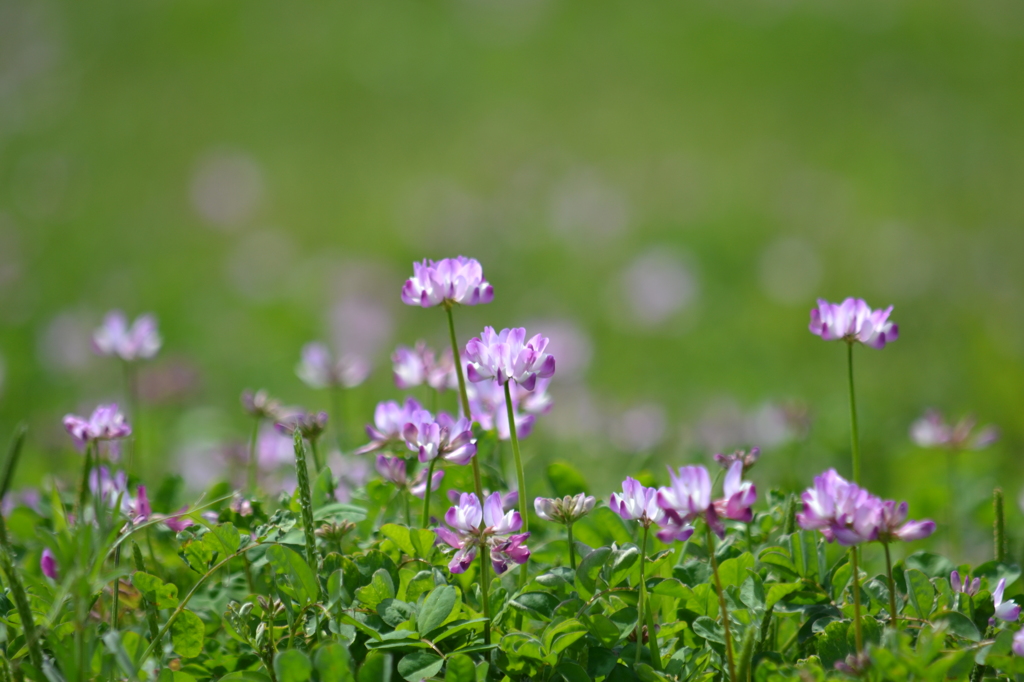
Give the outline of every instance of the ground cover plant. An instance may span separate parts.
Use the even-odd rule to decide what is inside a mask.
[[[173,477],[150,488],[132,472],[134,406],[100,405],[88,416],[68,415],[63,425],[82,454],[81,472],[57,477],[34,498],[8,490],[27,432],[14,433],[0,481],[7,504],[1,518],[0,681],[118,679],[181,682],[212,679],[286,682],[408,680],[640,680],[1019,679],[1024,673],[1024,631],[1018,631],[1020,568],[1008,561],[1001,492],[994,492],[993,560],[971,567],[922,549],[893,563],[891,545],[918,541],[936,532],[934,521],[911,519],[907,503],[879,498],[862,486],[853,361],[862,348],[881,349],[899,337],[890,309],[872,310],[863,300],[821,301],[811,313],[810,332],[845,345],[852,459],[848,478],[833,470],[807,473],[806,490],[759,490],[754,483],[759,450],[715,454],[719,470],[679,462],[661,481],[640,473],[604,500],[590,494],[585,474],[560,461],[548,466],[545,480],[526,480],[519,442],[551,407],[546,391],[558,370],[542,330],[485,328],[466,342],[456,323],[458,307],[489,303],[495,295],[477,260],[458,258],[418,263],[399,295],[447,328],[451,348],[400,347],[393,356],[396,386],[419,394],[378,404],[362,445],[346,455],[372,461],[379,477],[355,489],[343,487],[324,455],[328,441],[343,443],[339,403],[367,368],[316,343],[305,346],[297,373],[309,385],[327,392],[331,413],[284,408],[264,391],[242,393],[242,405],[254,422],[242,490],[219,484],[184,508]],[[114,312],[94,335],[95,349],[123,364],[130,397],[136,364],[160,351],[161,340],[152,316],[130,321]],[[295,490],[275,498],[260,492],[265,460],[256,436],[267,422],[290,437]],[[967,422],[952,428],[930,414],[913,430],[919,442],[951,450],[980,446],[993,436]],[[457,396],[458,413],[439,411],[439,393]],[[884,561],[884,570],[873,575],[864,568]]]

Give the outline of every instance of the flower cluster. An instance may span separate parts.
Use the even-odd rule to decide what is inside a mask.
[[[857,485],[841,477],[833,468],[814,478],[814,485],[803,493],[802,498],[804,505],[803,511],[797,514],[797,519],[803,529],[819,530],[829,542],[836,541],[843,545],[850,546],[875,540],[886,543],[896,540],[910,541],[927,537],[935,531],[934,520],[907,521],[908,503],[883,500]]]
[[[82,451],[91,443],[125,438],[131,435],[132,431],[130,426],[116,404],[112,403],[98,406],[88,418],[70,414],[64,417],[63,422],[65,428],[71,436],[77,448]]]
[[[898,326],[888,319],[892,311],[892,305],[885,309],[872,310],[863,299],[848,298],[839,304],[834,304],[819,298],[817,308],[811,310],[809,328],[811,332],[825,340],[843,340],[849,343],[858,342],[876,349],[880,349],[898,338]]]
[[[162,340],[158,332],[156,319],[152,314],[140,315],[130,326],[125,313],[116,310],[108,313],[102,324],[93,334],[92,343],[95,352],[104,356],[116,356],[127,362],[152,358],[159,350],[162,344]]]
[[[247,389],[241,394],[241,402],[244,409],[249,415],[257,419],[276,419],[281,409],[281,403],[277,400],[272,398],[268,392],[262,389],[255,392]]]
[[[274,426],[282,435],[291,435],[297,430],[306,440],[313,441],[319,439],[326,429],[329,415],[325,412],[311,413],[303,411],[298,411],[281,416],[279,421]]]
[[[413,421],[415,415],[423,411],[423,407],[415,399],[410,397],[402,405],[395,401],[387,401],[379,403],[375,408],[374,417],[374,423],[366,426],[366,432],[370,439],[369,443],[355,450],[355,454],[366,454],[382,450],[402,444],[404,440],[403,432],[405,425]]]
[[[549,343],[548,339],[538,334],[527,340],[525,328],[503,329],[500,333],[488,326],[479,337],[475,337],[466,344],[466,354],[468,362],[467,375],[470,381],[477,382],[493,379],[504,385],[511,379],[528,391],[534,390],[537,379],[552,377],[555,371],[555,358],[544,351]]]
[[[427,410],[418,410],[403,428],[403,433],[408,449],[417,453],[420,461],[426,463],[439,457],[451,463],[463,465],[468,463],[476,453],[476,447],[469,420],[464,417],[456,419],[445,413],[439,413],[435,419]]]
[[[964,417],[956,425],[948,424],[937,410],[930,409],[910,426],[910,436],[914,443],[923,448],[942,448],[954,451],[967,450],[981,450],[999,439],[999,429],[992,425],[988,425],[975,432],[976,420],[971,416]]]
[[[574,496],[567,495],[562,498],[536,498],[534,504],[537,515],[545,520],[566,525],[570,525],[589,513],[595,505],[595,497],[580,493]]]
[[[530,551],[525,543],[530,533],[516,534],[523,524],[520,514],[514,510],[503,512],[501,494],[496,492],[486,498],[482,510],[477,496],[467,493],[461,494],[458,503],[449,509],[444,518],[448,528],[442,526],[435,529],[440,540],[456,551],[448,566],[452,573],[462,573],[470,566],[479,550],[487,551],[496,574],[501,575],[513,564],[524,564],[530,558]]]
[[[466,385],[472,418],[486,431],[494,430],[500,440],[510,440],[509,422],[503,387],[497,380],[486,380]],[[538,415],[548,412],[551,408],[552,400],[546,390],[549,380],[538,380],[533,391],[528,391],[513,382],[510,387],[514,423],[518,437],[522,439],[530,435]]]
[[[301,352],[301,359],[295,370],[298,377],[311,388],[317,389],[330,388],[351,388],[362,384],[369,375],[369,365],[361,358],[350,354],[335,358],[324,343],[314,342],[305,345]]]
[[[443,304],[448,305],[454,304],[473,305],[490,303],[493,299],[493,287],[483,278],[482,267],[478,261],[460,255],[455,258],[449,258],[438,261],[426,260],[413,264],[414,275],[406,281],[401,293],[402,301],[408,305],[416,305],[426,308]]]
[[[457,380],[452,352],[448,350],[438,355],[422,341],[418,341],[414,348],[399,345],[391,356],[395,385],[401,389],[408,389],[425,384],[440,392],[457,388]]]
[[[384,480],[396,485],[399,489],[407,490],[415,496],[421,499],[425,496],[427,469],[420,469],[410,481],[407,472],[407,462],[402,458],[382,454],[378,454],[375,463],[375,468]],[[438,470],[433,473],[430,486],[432,491],[438,490],[445,475],[443,470]]]

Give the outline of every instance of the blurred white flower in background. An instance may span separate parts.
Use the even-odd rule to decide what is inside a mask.
[[[530,320],[524,326],[528,329],[541,329],[550,341],[546,352],[558,358],[558,376],[559,382],[579,380],[589,367],[593,354],[593,344],[589,335],[574,321],[564,318],[551,318]]]
[[[263,198],[265,191],[263,173],[258,163],[248,154],[238,151],[217,150],[206,153],[198,162],[190,182],[189,196],[192,207],[201,218],[216,227],[227,230],[236,229],[253,217]]]
[[[648,452],[657,446],[664,440],[667,423],[665,408],[659,404],[652,402],[646,402],[629,408],[611,419],[608,430],[610,438],[618,449],[628,452]]]
[[[695,275],[680,255],[670,248],[656,247],[637,255],[619,274],[617,285],[611,292],[614,299],[625,297],[624,302],[614,301],[611,309],[620,322],[631,322],[645,328],[656,327],[692,305],[698,294],[698,283]]]

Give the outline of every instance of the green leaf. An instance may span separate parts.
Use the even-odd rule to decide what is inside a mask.
[[[800,573],[792,560],[789,550],[781,546],[771,546],[761,550],[759,554],[758,559],[762,564],[766,564],[777,573],[782,573],[784,577],[791,578],[800,577]]]
[[[612,550],[612,554],[606,564],[608,570],[606,573],[609,587],[614,587],[624,580],[629,573],[631,568],[636,564],[640,557],[639,549],[634,545],[630,545],[626,547]]]
[[[381,534],[392,540],[407,556],[418,558],[429,559],[433,551],[436,535],[433,531],[422,529],[412,529],[396,524],[387,524],[380,528]]]
[[[355,523],[366,519],[367,514],[366,509],[355,505],[344,503],[328,503],[319,508],[314,510],[314,520],[318,522],[330,519],[345,520],[351,521]],[[388,491],[393,490],[393,486],[389,486]]]
[[[278,682],[305,682],[311,677],[313,666],[306,654],[296,648],[277,653],[274,658],[273,665]]]
[[[237,529],[230,523],[223,523],[212,527],[208,533],[204,536],[204,541],[213,551],[217,552],[220,558],[224,558],[237,551],[241,543],[241,537]]]
[[[319,676],[320,682],[355,682],[353,671],[354,664],[347,648],[339,644],[331,642],[321,646],[314,656],[314,664]]]
[[[416,611],[415,607],[403,601],[397,599],[389,598],[380,602],[376,608],[378,614],[385,623],[392,627],[397,627],[408,620],[415,615]]]
[[[196,682],[195,678],[187,673],[182,671],[173,671],[168,668],[163,668],[158,677],[158,682]],[[226,680],[249,680],[254,678],[244,678],[228,675],[219,679],[223,681]],[[269,682],[270,678],[265,676],[261,676],[258,682]],[[238,675],[239,673],[233,674]]]
[[[591,682],[592,678],[585,669],[579,663],[567,659],[560,662],[556,668],[556,673],[560,674],[567,682]]]
[[[445,682],[475,682],[476,678],[476,668],[471,658],[463,654],[456,653],[449,656],[446,662],[445,676],[444,677]]]
[[[918,618],[927,619],[932,612],[935,595],[935,590],[927,576],[918,569],[909,569],[904,572],[909,600],[911,605],[917,613]]]
[[[763,582],[759,575],[753,574],[747,577],[742,584],[740,588],[740,598],[744,605],[753,611],[761,614],[765,609],[765,594]]]
[[[908,569],[913,568],[922,572],[930,578],[948,578],[954,567],[951,561],[940,555],[921,550],[906,557],[903,562]]]
[[[752,554],[746,552],[737,557],[722,562],[719,566],[719,575],[724,589],[731,586],[739,588],[749,575],[746,569],[753,569],[755,564],[755,560]]]
[[[547,476],[556,497],[573,496],[579,493],[590,493],[584,476],[570,463],[563,461],[554,461],[547,468]]]
[[[271,678],[264,673],[256,671],[236,671],[219,678],[218,682],[271,682]],[[174,682],[181,682],[175,678]],[[166,667],[164,671],[170,672]],[[160,677],[163,678],[163,670]]]
[[[131,658],[122,643],[120,631],[112,630],[105,633],[102,637],[104,644],[111,653],[120,668],[131,678],[136,677],[136,669]]]
[[[850,623],[843,621],[834,621],[826,625],[825,630],[817,636],[817,651],[823,666],[829,670],[833,669],[836,661],[843,660],[852,652],[847,641],[848,631],[850,627]]]
[[[525,611],[534,617],[541,620],[549,620],[553,617],[554,611],[561,601],[554,595],[547,592],[526,592],[513,599],[509,602],[511,606],[520,610]]]
[[[398,672],[409,682],[417,682],[434,676],[439,672],[444,662],[442,658],[435,653],[427,651],[418,651],[407,655],[398,662]]]
[[[387,570],[382,568],[377,570],[373,575],[370,584],[359,588],[355,592],[355,597],[366,606],[371,609],[376,609],[377,606],[386,599],[391,599],[395,597],[395,587],[390,574]]]
[[[199,655],[202,651],[205,633],[205,627],[201,619],[194,612],[184,609],[172,623],[170,628],[172,645],[175,652],[184,658],[192,658]]]
[[[379,652],[370,652],[367,655],[357,675],[357,682],[390,682],[392,677],[392,658],[391,654]]]
[[[618,626],[609,618],[602,614],[588,614],[583,621],[586,625],[589,632],[605,646],[612,649],[620,640],[622,635]]]
[[[692,628],[695,634],[709,641],[721,644],[725,644],[724,634],[724,630],[720,624],[710,618],[701,616],[693,621]]]
[[[956,611],[947,611],[935,614],[930,621],[934,624],[944,623],[950,632],[958,636],[974,642],[981,642],[981,635],[976,626],[968,617],[961,613]]]
[[[435,589],[429,594],[420,608],[417,623],[420,632],[424,634],[431,632],[443,624],[454,611],[458,596],[455,587],[448,584]]]
[[[313,483],[310,491],[313,508],[315,511],[333,501],[334,491],[334,480],[330,467],[324,466]]]
[[[177,596],[178,591],[176,585],[164,583],[160,578],[144,572],[134,572],[131,583],[142,593],[145,598],[159,609],[176,608],[179,602]]]
[[[802,589],[800,583],[774,583],[769,586],[765,602],[765,609],[770,609],[787,596]]]
[[[579,621],[574,619],[568,619],[563,621],[551,623],[544,631],[542,637],[543,646],[548,653],[556,656],[587,634],[587,627]]]
[[[590,598],[596,592],[596,582],[601,570],[611,554],[610,547],[600,547],[595,549],[580,562],[577,569],[575,582],[577,590],[583,598]]]
[[[280,545],[272,545],[267,549],[266,556],[277,575],[285,576],[291,589],[289,596],[302,605],[307,605],[316,601],[319,596],[319,586],[316,577],[303,556],[290,548]],[[287,594],[290,590],[285,590]]]

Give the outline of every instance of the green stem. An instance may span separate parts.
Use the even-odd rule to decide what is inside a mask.
[[[521,515],[523,524],[522,533],[529,533],[528,516],[526,506],[528,499],[526,492],[524,471],[521,457],[520,448],[515,425],[513,408],[509,380],[504,383],[504,390],[510,436],[516,468],[517,483],[520,505],[523,511]],[[520,588],[526,587],[528,562],[521,565],[520,570]]]
[[[1001,562],[1005,562],[1007,557],[1007,548],[1005,528],[1004,500],[1002,488],[995,488],[993,494],[994,518],[994,556],[996,561]]]
[[[738,682],[736,678],[735,665],[732,647],[732,639],[728,613],[715,552],[714,533],[709,525],[705,523],[707,535],[707,550],[710,558],[717,591],[719,599],[719,604],[723,623],[725,646],[730,678],[731,682]]]
[[[854,622],[856,651],[857,655],[863,651],[863,640],[861,622],[861,613],[860,590],[858,559],[858,554],[857,547],[850,547],[851,564],[853,584],[854,610]],[[893,594],[891,585],[889,593]]]
[[[158,614],[154,604],[147,599],[144,599],[147,621],[151,636],[151,638],[155,640],[159,632],[158,618]],[[141,550],[138,544],[133,541],[132,546],[133,557],[136,571],[142,572],[146,572],[146,568]]]
[[[314,473],[318,476],[323,468],[323,463],[319,453],[318,440],[317,438],[310,439],[311,450],[313,457]]]
[[[853,355],[853,342],[848,342],[848,370],[849,396],[851,420],[851,448],[853,475],[854,482],[859,484],[860,480],[860,453],[857,415],[854,384]]]
[[[421,525],[423,529],[428,529],[430,518],[429,514],[432,488],[432,475],[437,461],[436,457],[430,460],[427,471],[426,486],[424,496],[424,502],[422,520]]]
[[[404,502],[405,520],[407,526],[411,527],[411,512],[410,501],[411,493],[407,491],[403,491],[402,494]]]
[[[118,615],[120,595],[120,578],[115,578],[112,599],[111,626],[112,630],[118,630]],[[115,549],[114,556],[114,564],[115,572],[120,566],[121,544]]]
[[[132,464],[140,439],[140,420],[138,410],[138,396],[135,366],[128,362],[123,362],[126,390],[127,404],[127,412],[132,428],[132,433],[129,439],[129,451],[126,461],[126,473],[130,477],[132,473]]]
[[[892,565],[889,544],[888,542],[882,542],[885,554],[891,617],[891,625],[895,631],[898,629],[898,612],[896,602],[895,586],[892,573]]]
[[[296,458],[296,464],[300,504],[306,547],[306,556],[307,562],[314,575],[318,574],[318,559],[315,540],[313,513],[308,472],[305,454],[304,440],[297,429],[294,435],[294,450]]]
[[[89,493],[89,479],[92,453],[95,445],[95,441],[91,441],[87,443],[84,457],[82,478],[80,483],[76,522],[81,525],[85,522],[84,516]]]
[[[468,420],[472,421],[472,415],[469,402],[454,323],[451,303],[446,302],[444,306],[447,316],[454,363],[459,387],[461,403],[463,414]],[[474,479],[475,490],[482,508],[484,501],[482,479],[478,459],[474,456],[471,461]]]
[[[250,493],[255,496],[258,482],[258,466],[257,447],[259,430],[261,423],[261,419],[257,417],[254,422],[250,440],[248,468],[248,489]]]
[[[576,561],[572,528],[572,522],[567,524],[567,530],[569,550],[570,567],[574,572],[577,566]]]
[[[481,579],[480,580],[483,617],[486,621],[483,628],[484,644],[488,646],[491,644],[491,628],[490,615],[489,592],[490,579],[489,572],[490,567],[488,563],[490,558],[486,547],[481,547],[478,553],[480,564]]]
[[[646,596],[645,575],[645,566],[646,548],[649,529],[648,523],[644,522],[641,548],[640,568],[638,608],[637,624],[636,629],[636,645],[634,661],[634,666],[638,665],[640,661],[640,654],[643,644],[644,609]]]

